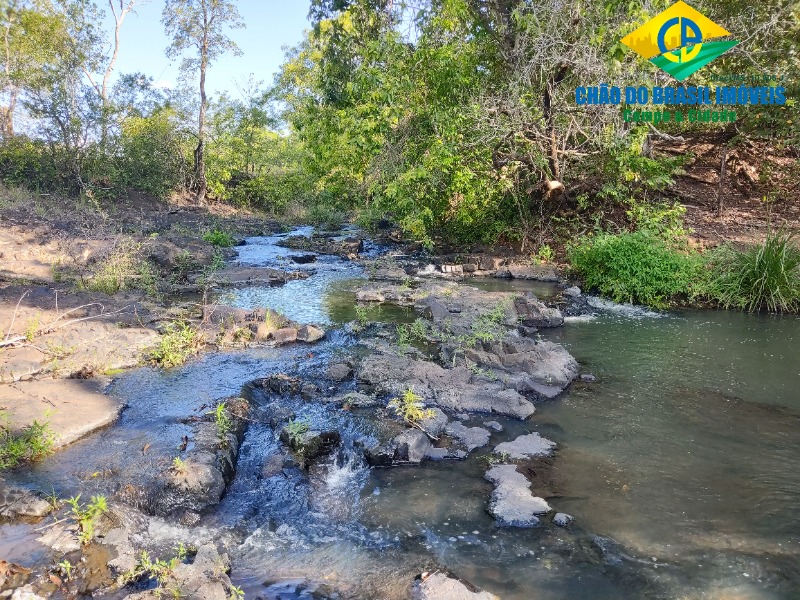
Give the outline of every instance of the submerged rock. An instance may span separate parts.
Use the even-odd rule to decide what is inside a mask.
[[[556,446],[554,442],[541,437],[538,433],[534,433],[518,436],[515,440],[498,444],[495,448],[494,452],[498,454],[507,454],[510,458],[517,459],[524,459],[538,457],[551,456]]]
[[[366,408],[375,406],[379,404],[378,400],[374,396],[370,396],[359,392],[350,392],[331,399],[331,401],[341,405],[342,407],[355,408]]]
[[[308,264],[316,261],[317,257],[315,254],[301,254],[299,255],[293,255],[289,256],[290,260],[298,264]]]
[[[487,445],[491,435],[488,430],[478,427],[467,427],[459,422],[454,422],[446,427],[445,431],[450,436],[456,439],[470,452],[480,447]]]
[[[518,472],[515,465],[498,465],[487,471],[484,478],[495,485],[487,510],[493,516],[501,526],[520,527],[533,527],[539,525],[540,521],[537,515],[548,513],[551,509],[544,499],[534,496],[530,490],[530,484],[524,475]]]
[[[288,272],[262,267],[229,266],[211,275],[210,282],[214,285],[222,287],[228,286],[239,287],[267,285],[268,286],[285,284],[287,281],[308,278],[310,273],[302,271]]]
[[[353,369],[352,365],[346,362],[340,362],[336,363],[333,363],[328,366],[325,372],[325,377],[336,382],[341,382],[349,378],[353,373]]]
[[[412,600],[500,600],[497,596],[474,587],[453,577],[440,572],[430,574],[424,572],[414,583],[411,596]]]

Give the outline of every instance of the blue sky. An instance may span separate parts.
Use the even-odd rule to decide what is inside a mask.
[[[238,57],[227,55],[222,57],[209,68],[207,79],[207,91],[214,95],[227,90],[235,97],[239,96],[236,84],[247,79],[252,72],[255,78],[269,84],[284,59],[283,46],[292,46],[301,41],[304,30],[309,27],[307,19],[310,0],[234,0],[247,28],[230,31],[230,36],[244,53]],[[114,75],[121,73],[143,72],[164,86],[173,87],[178,81],[180,60],[171,61],[164,55],[169,42],[160,19],[165,0],[150,0],[126,16],[121,32],[121,48]],[[107,3],[101,1],[97,4],[108,11]],[[108,31],[113,32],[113,24]]]

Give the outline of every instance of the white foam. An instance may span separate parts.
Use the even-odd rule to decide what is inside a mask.
[[[654,318],[662,318],[667,317],[667,314],[654,311],[646,307],[627,303],[618,303],[605,299],[593,296],[588,296],[587,299],[589,305],[594,308],[613,313],[633,319]]]

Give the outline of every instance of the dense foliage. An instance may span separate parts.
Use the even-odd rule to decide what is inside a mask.
[[[618,302],[640,303],[659,308],[665,308],[681,298],[687,300],[702,270],[702,263],[698,255],[682,251],[649,232],[639,231],[634,233],[614,234],[601,234],[584,239],[570,249],[569,256],[573,268],[588,288],[596,290]]]
[[[91,201],[112,200],[131,187],[160,198],[178,192],[278,214],[287,212],[332,227],[349,214],[368,230],[387,219],[397,222],[408,236],[430,246],[440,239],[458,242],[514,242],[545,257],[572,239],[570,258],[588,283],[615,298],[662,306],[688,293],[698,257],[681,249],[683,209],[668,189],[687,156],[665,158],[652,153],[652,139],[682,132],[675,126],[624,123],[619,105],[575,107],[576,85],[645,86],[676,85],[670,77],[620,44],[620,39],[673,3],[669,0],[645,2],[569,0],[311,0],[311,26],[300,44],[289,51],[272,87],[251,79],[239,98],[206,96],[205,73],[224,52],[239,52],[229,33],[242,24],[233,0],[170,0],[164,4],[163,24],[170,39],[169,56],[182,56],[185,82],[178,90],[157,89],[145,75],[114,73],[124,19],[142,0],[111,0],[101,8],[94,0],[0,0],[3,51],[0,55],[0,180],[38,190],[80,194]],[[726,138],[734,145],[751,136],[769,136],[774,145],[800,145],[800,122],[794,117],[800,38],[797,3],[784,0],[755,4],[734,0],[698,0],[693,6],[730,29],[743,42],[693,76],[691,85],[714,85],[721,74],[764,75],[786,87],[787,105],[736,107],[742,117]],[[722,250],[711,260],[731,276],[709,282],[705,295],[728,307],[796,309],[794,247],[789,236],[771,237],[760,251]],[[623,231],[586,237],[586,232]]]

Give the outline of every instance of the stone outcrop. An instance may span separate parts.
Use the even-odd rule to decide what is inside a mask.
[[[360,381],[373,387],[380,393],[396,396],[411,388],[429,404],[457,412],[479,412],[500,414],[524,419],[533,414],[535,410],[532,403],[513,389],[506,389],[497,382],[473,381],[474,373],[463,367],[446,369],[434,363],[390,354],[375,354],[367,357],[362,361],[358,370],[358,377]]]
[[[578,375],[579,365],[566,349],[559,345],[548,341],[536,341],[525,338],[506,337],[501,341],[485,342],[465,351],[465,357],[482,368],[490,370],[496,374],[502,373],[504,381],[511,387],[521,392],[534,392],[545,398],[552,398],[562,392]]]

